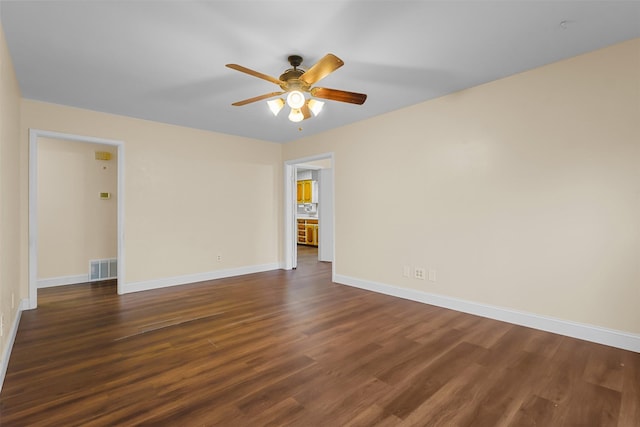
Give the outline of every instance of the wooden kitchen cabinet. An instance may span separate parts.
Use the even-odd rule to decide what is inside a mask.
[[[297,203],[299,204],[304,203],[303,201],[304,197],[303,188],[303,181],[297,181]]]
[[[303,219],[298,219],[297,222],[297,242],[301,244],[306,244],[306,235],[305,220]]]
[[[318,225],[316,224],[311,224],[307,223],[305,228],[306,230],[306,244],[308,245],[317,246],[318,244]]]
[[[313,246],[318,246],[318,220],[312,219],[297,219],[297,243],[302,244]]]
[[[317,187],[315,182],[311,180],[302,180],[297,182],[297,203],[301,204],[306,203],[317,203]]]
[[[312,184],[312,180],[306,180],[304,181],[303,182],[303,203],[311,203],[313,198]]]

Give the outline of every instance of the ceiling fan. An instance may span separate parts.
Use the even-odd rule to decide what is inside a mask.
[[[288,118],[296,123],[319,113],[324,103],[315,99],[305,99],[304,92],[309,93],[312,97],[361,105],[365,102],[367,95],[358,93],[320,87],[311,87],[316,83],[343,65],[343,61],[335,55],[329,53],[306,71],[297,67],[302,64],[303,58],[298,55],[289,55],[288,60],[292,68],[288,69],[277,79],[271,76],[258,72],[237,64],[226,64],[227,67],[273,83],[280,87],[281,91],[273,92],[236,102],[231,105],[236,106],[243,106],[258,101],[286,94],[286,103],[292,109]],[[276,116],[284,106],[285,101],[282,97],[268,102],[269,107]]]

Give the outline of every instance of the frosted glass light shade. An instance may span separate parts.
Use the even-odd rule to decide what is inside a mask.
[[[271,111],[274,115],[275,116],[277,116],[280,111],[281,111],[285,104],[285,102],[282,98],[278,98],[273,100],[267,101],[268,106]]]
[[[305,98],[303,93],[299,91],[295,90],[290,92],[287,97],[287,105],[293,109],[299,109],[303,106],[305,102]]]
[[[307,104],[312,113],[316,116],[320,113],[324,105],[324,102],[315,100],[316,99],[310,99]]]
[[[294,109],[292,108],[290,113],[288,117],[290,121],[295,122],[299,122],[303,120],[304,116],[300,110],[301,109]]]

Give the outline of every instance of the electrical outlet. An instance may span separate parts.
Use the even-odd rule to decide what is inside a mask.
[[[403,268],[403,277],[410,278],[411,274],[411,268],[409,265],[405,265]]]
[[[220,262],[222,261],[222,255],[218,254],[220,255],[217,255],[217,261]]]
[[[0,336],[1,338],[4,334],[4,314],[0,315]]]
[[[415,279],[424,280],[425,278],[425,269],[416,267],[414,271],[414,277]]]
[[[428,277],[429,281],[436,282],[436,270],[431,270],[431,268],[428,272]]]

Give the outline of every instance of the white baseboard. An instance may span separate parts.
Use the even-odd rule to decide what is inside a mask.
[[[584,340],[640,353],[640,335],[591,325],[543,316],[531,313],[478,303],[470,301],[385,284],[363,280],[357,278],[335,274],[333,280],[334,282],[384,294],[424,303],[502,321]]]
[[[82,274],[80,275],[76,275],[56,277],[44,279],[38,279],[36,284],[37,288],[45,288],[73,284],[84,283],[89,282],[89,274]]]
[[[123,293],[130,293],[162,288],[199,282],[237,276],[279,269],[281,268],[281,263],[266,264],[229,269],[171,277],[152,280],[128,283],[123,285]]]
[[[7,370],[12,350],[15,340],[20,321],[22,311],[26,309],[29,305],[28,299],[21,300],[10,328],[7,343],[2,354],[2,363],[0,367],[0,392],[2,388]]]

